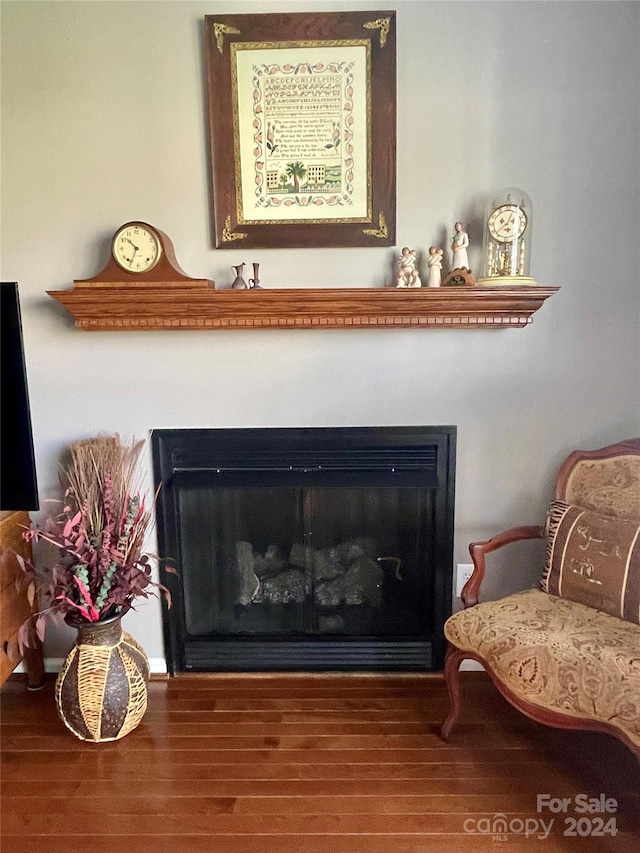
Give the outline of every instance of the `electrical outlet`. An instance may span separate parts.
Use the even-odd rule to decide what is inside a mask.
[[[473,564],[457,564],[456,585],[456,597],[460,597],[464,586],[471,576],[473,572]]]

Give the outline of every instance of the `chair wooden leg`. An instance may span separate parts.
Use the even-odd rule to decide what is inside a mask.
[[[444,670],[444,676],[450,702],[449,713],[441,729],[440,736],[447,743],[457,722],[460,710],[460,693],[459,668],[465,657],[464,653],[449,643],[445,659]]]
[[[25,651],[24,660],[25,669],[27,676],[28,690],[33,691],[41,689],[45,684],[45,674],[42,644],[38,644],[36,648],[29,648]]]

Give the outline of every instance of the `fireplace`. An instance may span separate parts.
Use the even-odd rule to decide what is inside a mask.
[[[159,555],[177,570],[176,575],[161,567],[161,580],[172,592],[173,606],[162,610],[169,671],[425,671],[442,669],[444,654],[443,624],[450,613],[453,551],[455,426],[422,427],[193,429],[153,430],[152,444],[156,485],[160,487],[157,505]]]

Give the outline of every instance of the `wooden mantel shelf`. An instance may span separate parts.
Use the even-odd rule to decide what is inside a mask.
[[[50,295],[64,306],[75,319],[76,326],[88,331],[117,330],[291,328],[498,328],[526,326],[546,299],[560,288],[532,286],[424,288],[302,289],[217,290],[204,279],[192,284],[156,283],[139,287],[115,283],[98,286],[78,286],[66,291],[48,291]]]

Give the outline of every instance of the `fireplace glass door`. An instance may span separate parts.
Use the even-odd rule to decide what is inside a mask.
[[[188,635],[286,635],[419,636],[433,627],[425,622],[428,613],[430,550],[429,528],[433,523],[433,506],[429,489],[377,487],[243,488],[179,489],[179,512],[181,521],[180,562],[183,573],[185,622]]]

